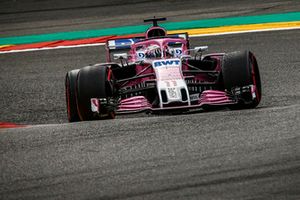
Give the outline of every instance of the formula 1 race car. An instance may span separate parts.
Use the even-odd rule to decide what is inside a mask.
[[[97,64],[70,71],[66,75],[65,82],[68,119],[70,122],[100,119],[114,119],[116,114],[143,112],[155,113],[164,112],[187,112],[193,110],[207,110],[221,106],[233,109],[255,108],[259,104],[261,97],[261,81],[257,62],[253,53],[249,51],[240,51],[229,53],[216,53],[203,55],[203,51],[207,50],[207,46],[201,46],[190,49],[188,33],[168,35],[165,29],[159,26],[157,22],[167,18],[154,18],[143,21],[154,23],[147,31],[144,36],[140,37],[108,40],[106,44],[107,54],[107,63]]]

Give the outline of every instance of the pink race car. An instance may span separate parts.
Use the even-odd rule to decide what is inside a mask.
[[[127,38],[107,41],[106,47],[107,51],[107,63],[97,64],[70,71],[66,75],[65,82],[68,119],[70,122],[99,119],[113,119],[116,114],[141,112],[143,111],[153,113],[167,111],[176,113],[202,109],[207,110],[218,107],[226,107],[233,109],[255,108],[259,104],[261,97],[261,83],[257,61],[253,53],[249,51],[241,51],[229,53],[216,53],[203,55],[203,51],[207,50],[207,45],[190,49],[188,35],[185,33],[168,35],[165,29],[157,25],[157,21],[165,20],[165,18],[146,19],[145,22],[153,22],[153,26],[148,29],[143,37]]]

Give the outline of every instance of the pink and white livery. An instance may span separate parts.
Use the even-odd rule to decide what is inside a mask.
[[[210,108],[223,107],[234,109],[254,108],[259,104],[261,97],[261,84],[258,66],[254,54],[249,51],[240,51],[229,53],[216,53],[204,55],[203,51],[207,50],[207,46],[190,47],[187,33],[168,35],[165,29],[157,25],[157,21],[165,20],[165,18],[146,19],[145,22],[153,22],[153,26],[149,28],[143,37],[127,38],[107,41],[106,47],[107,51],[107,63],[97,64],[68,72],[65,79],[68,120],[71,122],[88,120],[114,118],[116,114],[141,112],[142,111],[153,113],[166,111],[171,112],[186,112],[197,109],[209,110]]]

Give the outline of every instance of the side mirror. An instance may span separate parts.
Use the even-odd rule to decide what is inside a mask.
[[[194,48],[195,52],[200,53],[198,52],[203,52],[207,50],[208,50],[208,46],[199,46]]]
[[[123,60],[123,59],[127,60],[128,58],[128,54],[126,53],[122,53],[118,54],[113,54],[114,61],[115,60],[119,60],[117,59]]]

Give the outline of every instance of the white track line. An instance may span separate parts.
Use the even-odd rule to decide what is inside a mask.
[[[276,31],[289,30],[293,30],[300,29],[299,25],[295,27],[276,28],[265,29],[255,30],[238,31],[232,32],[213,33],[207,34],[191,35],[188,37],[207,37],[211,36],[228,35],[235,34],[252,33],[259,32]],[[63,46],[49,47],[39,48],[27,49],[19,50],[1,51],[0,49],[0,54],[16,53],[23,52],[41,51],[44,50],[62,49],[77,48],[83,47],[102,46],[106,44],[104,43],[94,43],[92,44],[73,45],[71,46]]]

